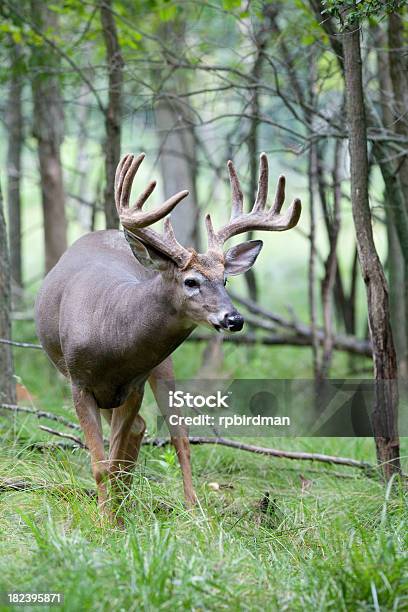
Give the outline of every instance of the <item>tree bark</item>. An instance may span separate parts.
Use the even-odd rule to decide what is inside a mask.
[[[106,49],[106,58],[108,70],[108,105],[105,112],[105,129],[106,133],[105,150],[105,164],[106,184],[104,194],[104,206],[106,225],[107,229],[118,227],[119,220],[114,198],[114,181],[116,168],[120,160],[121,138],[121,123],[123,76],[123,68],[124,64],[119,43],[115,21],[112,11],[112,0],[102,0],[100,10],[102,28]]]
[[[175,208],[171,213],[171,217],[177,239],[185,246],[199,248],[198,218],[199,214],[197,199],[196,181],[195,177],[197,164],[195,140],[192,126],[185,115],[186,111],[176,98],[171,95],[167,98],[165,93],[157,105],[155,113],[160,142],[160,163],[164,189],[164,197],[166,198],[182,189],[187,189],[190,193],[181,206]]]
[[[10,315],[11,305],[10,266],[7,244],[7,234],[3,206],[2,192],[0,186],[0,337],[9,340],[11,337],[11,319]],[[0,402],[16,404],[16,394],[15,381],[13,375],[13,365],[12,346],[5,344],[0,344]]]
[[[22,255],[21,232],[21,197],[20,193],[21,175],[21,163],[23,140],[22,88],[22,79],[18,72],[18,67],[20,52],[18,45],[10,40],[10,78],[7,108],[8,141],[7,160],[7,191],[9,234],[10,262],[12,279],[18,286],[22,287]]]
[[[259,161],[258,161],[260,114],[260,93],[259,88],[254,86],[250,93],[250,112],[251,118],[246,142],[249,160],[250,170],[249,188],[247,196],[249,211],[251,211],[256,195],[258,180],[258,171]],[[251,78],[253,85],[257,85],[261,82],[267,44],[267,38],[268,30],[272,30],[272,19],[270,13],[270,5],[266,5],[264,12],[264,21],[254,33],[254,42],[256,46],[256,52],[251,72]],[[257,302],[258,292],[257,282],[254,269],[250,268],[245,274],[245,279],[247,286],[249,299]],[[247,239],[250,240],[253,238],[253,232],[248,232]]]
[[[394,97],[393,101],[392,110],[393,120],[392,124],[396,132],[404,136],[408,136],[408,122],[406,114],[408,103],[408,79],[407,70],[408,66],[405,55],[402,50],[404,46],[404,25],[400,11],[393,11],[388,18],[388,41],[389,51],[388,55],[389,69]],[[408,158],[405,154],[400,163],[398,172],[405,201],[405,205],[408,210]]]
[[[381,146],[377,143],[373,148],[376,160],[381,170],[385,186],[384,195],[384,206],[386,217],[388,244],[388,267],[390,294],[390,308],[392,328],[394,332],[398,363],[398,369],[399,377],[404,379],[408,378],[408,344],[407,340],[408,288],[408,227],[407,202],[402,188],[403,176],[407,169],[405,160],[400,166],[400,159],[395,162],[386,160],[392,152],[385,145]],[[392,53],[385,50],[387,46],[386,36],[380,25],[372,28],[377,49],[377,65],[379,85],[379,98],[383,127],[393,130],[395,126],[392,105],[394,94],[390,71],[392,62],[395,80],[404,79],[404,75],[399,76],[395,74],[395,61],[391,61]]]
[[[373,415],[373,429],[375,437],[378,461],[382,464],[385,477],[389,479],[394,472],[400,472],[399,443],[397,424],[398,393],[397,382],[397,363],[391,328],[387,286],[381,263],[374,243],[368,192],[368,164],[366,122],[362,77],[360,38],[359,28],[354,24],[345,26],[342,36],[344,59],[344,74],[346,90],[346,100],[349,134],[349,143],[351,174],[351,194],[353,218],[355,227],[359,260],[362,273],[366,288],[369,328],[373,351],[374,373],[377,382]]]
[[[32,78],[33,106],[33,132],[38,144],[38,152],[40,169],[45,243],[45,265],[47,273],[56,264],[67,247],[67,225],[65,213],[65,199],[60,151],[63,135],[63,112],[60,85],[57,77],[53,74],[59,67],[59,57],[54,52],[37,46],[33,52],[36,56],[37,69]],[[54,31],[58,31],[58,23],[56,14],[48,9],[45,3],[38,0],[32,0],[31,4],[33,20],[40,29],[46,32],[50,27]]]
[[[200,249],[198,196],[196,186],[197,164],[196,138],[190,109],[187,103],[178,98],[178,94],[185,92],[188,88],[187,75],[179,70],[174,72],[167,82],[165,89],[158,92],[159,99],[155,111],[156,122],[160,141],[160,162],[164,188],[164,198],[168,197],[181,189],[187,189],[190,193],[181,206],[175,208],[171,213],[171,217],[177,239],[184,245]],[[178,18],[173,21],[161,24],[158,35],[175,49],[178,55],[182,56],[184,51],[185,31],[186,24]],[[155,79],[162,75],[156,74]]]
[[[340,208],[341,200],[341,178],[339,173],[340,167],[341,141],[337,140],[335,144],[332,177],[333,175],[333,217],[329,239],[329,251],[325,263],[325,273],[321,287],[324,335],[323,352],[320,367],[320,378],[324,379],[329,376],[334,343],[333,318],[332,314],[333,302],[333,292],[336,280],[337,264],[337,245],[341,222]]]

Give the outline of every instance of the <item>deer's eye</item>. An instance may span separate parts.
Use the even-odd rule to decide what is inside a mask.
[[[187,278],[184,282],[185,286],[189,287],[190,288],[198,288],[199,286],[199,282],[195,279],[191,278]]]

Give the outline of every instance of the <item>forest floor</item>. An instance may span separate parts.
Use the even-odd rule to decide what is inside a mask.
[[[174,451],[170,447],[158,448],[143,446],[132,486],[123,505],[124,529],[117,529],[99,518],[95,497],[88,495],[94,489],[87,450],[38,449],[33,443],[59,441],[39,429],[39,424],[64,429],[53,422],[21,414],[0,419],[0,480],[15,479],[30,483],[29,490],[0,490],[0,591],[61,592],[64,596],[63,610],[277,610],[300,611],[408,610],[407,489],[396,481],[387,488],[375,472],[370,477],[355,469],[265,457],[221,447],[192,447],[192,459],[195,484],[200,503],[192,512],[185,509],[183,502],[181,478]],[[29,405],[55,412],[75,421],[68,388],[40,351],[16,350],[16,369],[31,398]],[[262,446],[341,455],[376,463],[372,439],[330,438],[262,439]],[[242,376],[251,360],[251,370],[266,378],[272,352],[256,347],[252,349],[226,349],[225,367],[234,377]],[[297,376],[306,376],[310,358],[305,349],[287,349],[273,353],[274,373],[277,378],[288,371],[288,363],[297,363]],[[186,345],[176,353],[176,370],[186,377],[198,368],[201,356],[196,345]],[[408,442],[402,440],[403,465],[407,471]],[[30,338],[30,331],[20,324],[18,337]],[[335,370],[340,373],[345,359],[340,357]],[[147,413],[152,399],[148,396],[142,412]],[[9,609],[3,599],[0,609]]]

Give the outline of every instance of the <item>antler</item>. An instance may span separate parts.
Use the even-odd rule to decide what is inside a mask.
[[[181,245],[177,241],[169,218],[165,219],[163,236],[152,229],[147,227],[167,216],[180,201],[186,197],[189,192],[185,190],[174,195],[157,208],[151,211],[143,212],[142,207],[156,187],[156,181],[151,181],[143,192],[138,197],[133,206],[129,207],[130,195],[134,177],[145,156],[144,152],[135,158],[132,154],[124,155],[117,168],[115,178],[115,201],[120,221],[125,230],[138,238],[145,243],[168,256],[181,266],[191,257],[191,253]]]
[[[285,214],[280,214],[285,198],[285,176],[279,177],[273,205],[266,211],[268,188],[268,163],[266,154],[262,153],[260,157],[260,170],[257,195],[251,213],[243,213],[243,195],[235,168],[232,161],[228,161],[228,166],[232,195],[232,205],[230,221],[218,231],[214,230],[210,215],[206,214],[206,226],[208,237],[208,248],[214,250],[222,250],[223,243],[233,236],[252,230],[277,231],[283,231],[293,228],[298,222],[301,212],[301,201],[296,198]]]

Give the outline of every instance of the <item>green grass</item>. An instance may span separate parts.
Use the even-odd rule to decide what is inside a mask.
[[[192,511],[184,509],[180,474],[173,450],[143,447],[133,484],[122,509],[126,527],[122,531],[100,520],[95,499],[86,492],[94,489],[87,451],[51,448],[39,453],[31,443],[50,440],[34,417],[21,415],[0,421],[0,478],[24,479],[32,484],[32,490],[0,492],[0,590],[62,592],[66,599],[61,609],[72,610],[305,610],[408,610],[407,492],[396,480],[388,490],[379,479],[367,477],[351,469],[262,457],[223,447],[196,447],[192,448],[194,479],[200,505]],[[32,405],[57,412],[75,420],[68,387],[42,353],[15,350],[16,371],[32,396]],[[310,357],[304,349],[225,348],[225,372],[234,377],[243,376],[249,371],[259,377],[287,376],[289,364],[296,363],[297,375],[310,376]],[[375,463],[374,445],[370,439],[262,439],[262,445],[294,450],[315,451],[350,456]],[[181,377],[192,376],[201,363],[201,348],[187,344],[175,354],[176,370]],[[32,325],[19,323],[14,336],[34,339]],[[148,393],[142,410],[147,418],[152,407],[152,398]],[[260,502],[268,491],[271,502],[265,514],[260,508]],[[346,372],[346,360],[339,357],[336,370]],[[402,455],[408,456],[408,444],[403,440]],[[303,492],[301,476],[311,482]],[[213,490],[209,483],[220,483],[220,490]],[[45,419],[42,423],[64,429]]]
[[[407,535],[407,496],[397,481],[387,491],[381,482],[344,469],[340,478],[332,469],[254,456],[223,448],[193,448],[193,467],[200,506],[189,513],[183,506],[181,482],[173,451],[143,447],[132,488],[124,504],[125,530],[116,529],[100,521],[95,501],[82,490],[93,486],[86,451],[48,450],[41,454],[10,437],[9,442],[3,445],[0,477],[27,478],[33,485],[32,491],[2,492],[0,500],[0,586],[2,590],[64,592],[66,610],[141,610],[191,609],[262,610],[408,610],[408,559],[406,555]],[[360,441],[359,449],[352,440],[319,441],[321,450],[337,453],[340,447],[356,456],[373,458],[371,440]],[[266,514],[260,510],[259,503],[267,490],[272,501]],[[302,493],[300,474],[310,481],[308,489]],[[304,448],[303,441],[285,441],[292,448]],[[208,486],[217,481],[222,487],[216,492]]]

